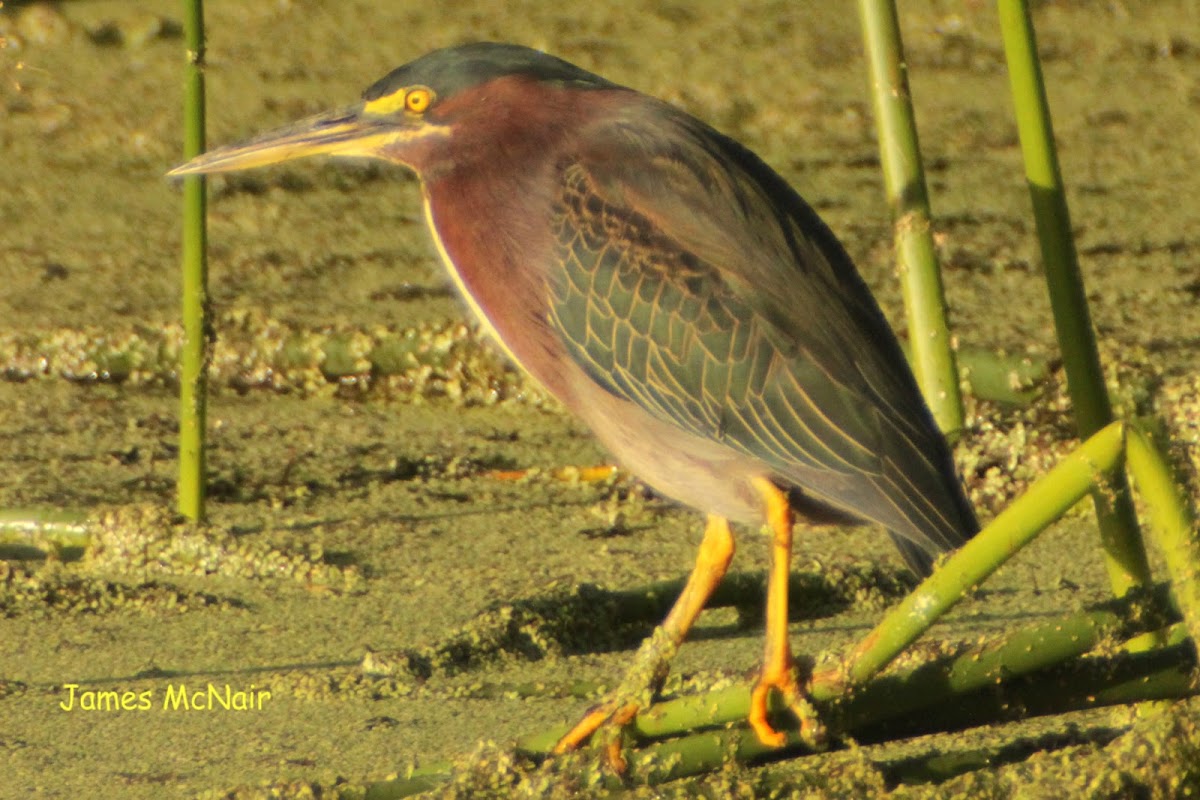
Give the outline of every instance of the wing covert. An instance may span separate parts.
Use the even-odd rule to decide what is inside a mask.
[[[822,372],[817,360],[784,353],[799,346],[794,340],[781,343],[768,324],[729,287],[715,268],[662,233],[644,216],[601,198],[582,166],[568,167],[554,232],[564,271],[550,286],[550,320],[573,358],[605,389],[698,436],[713,439],[772,465],[800,464],[815,471],[878,473],[878,432],[872,416],[852,390]]]
[[[608,142],[563,166],[560,194],[554,208],[554,249],[562,268],[548,272],[548,319],[570,356],[605,390],[684,430],[759,460],[783,481],[838,508],[886,526],[900,544],[906,560],[917,572],[927,572],[932,555],[958,546],[979,527],[961,490],[947,445],[929,413],[888,324],[839,242],[814,212],[778,175],[742,146],[668,107],[652,118],[675,129],[662,136],[648,135],[645,116],[607,121],[589,140]]]

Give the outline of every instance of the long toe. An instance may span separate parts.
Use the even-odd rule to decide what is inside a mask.
[[[762,674],[752,692],[748,721],[761,743],[769,747],[782,747],[787,741],[786,733],[776,729],[769,721],[769,696],[772,688],[779,693],[786,706],[798,720],[800,740],[813,749],[820,749],[826,741],[826,731],[805,691],[795,677],[795,670],[789,666],[786,670],[772,674]]]
[[[556,754],[577,749],[604,726],[614,731],[608,749],[609,761],[618,772],[624,772],[624,761],[620,753],[620,732],[633,720],[640,709],[649,707],[668,674],[669,664],[687,633],[724,574],[733,555],[734,543],[727,519],[710,514],[696,564],[683,590],[665,619],[641,645],[620,685],[589,711],[555,746]]]
[[[555,744],[554,753],[563,753],[579,748],[602,728],[610,728],[612,733],[609,750],[609,762],[620,772],[624,772],[624,760],[620,756],[620,735],[623,728],[631,723],[640,709],[649,707],[667,675],[668,665],[678,646],[670,633],[661,626],[641,644],[629,670],[618,687],[606,694],[600,702],[591,708],[577,724]]]
[[[622,727],[632,721],[640,709],[639,704],[631,702],[623,703],[615,697],[610,697],[588,710],[582,719],[566,734],[554,746],[554,753],[564,753],[577,749],[587,742],[603,726]]]
[[[591,708],[577,724],[555,744],[554,753],[559,754],[578,749],[602,728],[611,730],[611,737],[606,744],[605,755],[610,766],[617,774],[625,774],[627,763],[622,752],[621,732],[636,716],[641,707],[635,702],[623,702],[611,694],[608,699]]]

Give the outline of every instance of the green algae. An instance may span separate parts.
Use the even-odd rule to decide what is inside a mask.
[[[213,207],[214,304],[218,308],[212,522],[205,528],[182,527],[164,511],[173,490],[173,355],[176,348],[175,197],[160,175],[176,161],[178,30],[156,2],[8,3],[0,14],[4,245],[0,250],[0,429],[0,505],[110,509],[104,542],[82,562],[31,552],[8,564],[10,611],[0,621],[0,747],[13,791],[54,795],[352,797],[410,763],[458,762],[444,796],[569,796],[608,785],[590,753],[540,764],[523,761],[506,743],[570,720],[613,681],[692,561],[700,520],[649,498],[626,478],[599,487],[550,479],[563,465],[600,463],[604,455],[464,325],[422,230],[419,194],[410,179],[379,167],[294,166],[218,184]],[[681,104],[753,146],[800,188],[841,235],[893,320],[899,305],[854,17],[820,4],[557,6],[466,2],[453,13],[368,3],[244,4],[210,1],[214,144],[347,101],[382,72],[434,46],[485,36],[542,45],[611,77]],[[1197,177],[1195,15],[1178,1],[1042,5],[1038,20],[1074,218],[1111,386],[1123,415],[1157,415],[1193,496],[1199,493],[1196,275]],[[990,7],[929,1],[905,4],[903,23],[954,327],[961,345],[1053,362],[1054,351]],[[1196,790],[1195,700],[1155,717],[1092,711],[724,771],[671,786],[623,790],[630,797],[1183,796]],[[1105,596],[1092,517],[1080,510],[1017,558],[939,628],[924,653],[938,653]],[[897,563],[877,534],[835,530],[799,535],[793,633],[798,653],[836,652],[859,637],[904,587]],[[1074,444],[1059,377],[1053,370],[1028,408],[974,402],[958,455],[978,507],[993,514]],[[709,611],[679,655],[668,692],[739,682],[757,663],[764,545],[745,535],[730,579],[731,605]],[[258,716],[133,714],[98,719],[55,711],[62,683],[86,680],[117,689],[156,689],[181,679],[270,686],[280,700]],[[657,587],[634,614],[612,610],[631,587]],[[488,471],[533,469],[526,481],[495,481]],[[363,25],[404,35],[363,37]]]
[[[305,541],[292,550],[282,549],[210,526],[194,526],[159,507],[142,505],[118,507],[97,512],[81,568],[103,573],[190,575],[216,575],[247,579],[286,578],[331,591],[353,591],[363,583],[358,569],[352,565],[342,566],[328,563],[320,544]]]
[[[460,322],[404,328],[299,330],[254,310],[234,310],[223,313],[216,321],[220,334],[212,349],[209,368],[210,380],[242,391],[254,389],[317,394],[334,388],[378,391],[403,398],[445,398],[468,404],[488,404],[516,397],[532,397],[538,392],[481,340],[478,330]],[[176,384],[183,333],[177,324],[158,329],[136,326],[120,332],[68,328],[38,332],[26,331],[0,336],[0,373],[13,382],[52,377],[83,383],[102,382],[134,386]]]
[[[102,615],[121,611],[187,613],[203,607],[236,608],[241,605],[234,600],[203,592],[190,591],[157,581],[124,583],[102,579],[53,561],[35,569],[0,561],[0,617],[90,614]]]

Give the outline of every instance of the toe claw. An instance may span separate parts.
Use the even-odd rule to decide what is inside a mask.
[[[775,729],[768,720],[768,699],[771,688],[779,691],[786,705],[799,721],[799,734],[802,741],[811,747],[818,748],[824,744],[826,731],[806,693],[796,680],[792,670],[788,669],[781,675],[764,676],[759,679],[752,692],[748,722],[758,738],[765,746],[779,748],[786,743],[787,737],[785,733]]]
[[[772,684],[760,680],[755,686],[752,695],[748,721],[760,742],[766,746],[776,748],[783,746],[786,740],[786,736],[774,728],[767,719],[768,712],[767,701]]]
[[[627,774],[628,768],[628,763],[623,753],[623,747],[621,738],[618,733],[608,742],[605,748],[607,762],[611,770],[618,776],[623,776]]]

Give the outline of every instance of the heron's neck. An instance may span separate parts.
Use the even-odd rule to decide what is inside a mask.
[[[463,298],[479,322],[510,357],[551,394],[563,399],[568,383],[553,366],[559,362],[557,337],[547,335],[547,288],[545,274],[554,257],[549,206],[544,198],[522,186],[508,192],[497,192],[495,185],[468,174],[451,174],[424,186],[426,215],[437,250]]]

